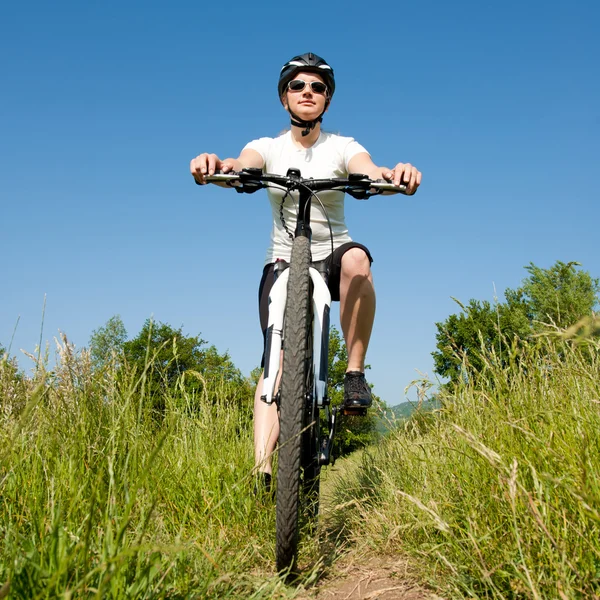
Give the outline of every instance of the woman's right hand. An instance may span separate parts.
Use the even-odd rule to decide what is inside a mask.
[[[216,172],[227,173],[235,169],[237,160],[231,159],[220,160],[216,154],[202,153],[192,160],[190,164],[190,171],[196,182],[203,185],[207,183],[204,177],[212,175]]]

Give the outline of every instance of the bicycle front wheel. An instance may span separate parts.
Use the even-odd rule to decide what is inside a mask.
[[[315,404],[313,399],[313,405],[306,408],[306,418],[303,429],[302,458],[302,464],[303,478],[302,482],[303,496],[303,501],[302,505],[304,509],[310,530],[314,530],[319,508],[320,476],[321,468],[319,462],[320,447],[321,443],[320,418],[319,409]]]
[[[311,325],[310,279],[309,272],[311,259],[309,238],[297,237],[293,243],[284,322],[284,349],[279,418],[280,422],[276,508],[276,556],[277,570],[293,572],[296,564],[299,532],[299,506],[303,419],[305,412],[307,389],[307,371],[310,353],[308,329]]]

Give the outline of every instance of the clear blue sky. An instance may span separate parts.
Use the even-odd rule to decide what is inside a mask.
[[[598,229],[600,110],[600,3],[596,0],[491,2],[426,0],[412,3],[314,2],[292,3],[92,2],[3,2],[0,11],[0,232],[2,243],[0,311],[0,343],[7,347],[20,316],[11,351],[26,370],[32,364],[19,350],[33,351],[40,337],[43,301],[48,296],[42,338],[50,341],[62,329],[78,347],[87,345],[91,332],[119,313],[132,337],[149,316],[207,340],[227,352],[246,375],[257,365],[262,348],[255,300],[270,228],[266,195],[243,196],[226,189],[196,187],[188,173],[190,158],[203,151],[233,156],[252,138],[277,134],[289,124],[275,92],[281,64],[295,54],[310,51],[323,55],[336,71],[337,91],[324,123],[325,129],[356,137],[379,164],[414,163],[424,174],[418,195],[346,202],[350,235],[371,248],[379,308],[368,358],[374,390],[392,405],[404,400],[403,388],[421,371],[432,375],[431,351],[435,349],[435,324],[459,309],[451,299],[490,299],[519,284],[530,261],[546,269],[557,260],[578,261],[594,276],[600,276]]]

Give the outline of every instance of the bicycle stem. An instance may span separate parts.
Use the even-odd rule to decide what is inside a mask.
[[[310,216],[311,202],[310,202],[313,192],[305,185],[298,185],[299,197],[299,208],[297,222],[295,232],[295,237],[301,236],[306,237],[311,240],[312,234],[312,230],[310,226]],[[299,169],[291,168],[287,172],[287,176],[296,181],[301,182],[301,174]]]

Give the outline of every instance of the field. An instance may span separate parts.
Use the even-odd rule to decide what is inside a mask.
[[[75,352],[64,339],[56,369],[48,373],[41,364],[27,377],[4,358],[0,374],[0,598],[292,598],[317,593],[319,578],[335,576],[336,561],[348,553],[406,557],[413,572],[445,598],[595,598],[600,592],[600,346],[596,338],[570,339],[556,335],[540,337],[513,356],[509,364],[499,364],[492,352],[486,356],[486,368],[479,378],[467,378],[459,389],[438,394],[441,409],[404,419],[379,445],[370,447],[336,468],[336,476],[326,483],[328,507],[315,534],[307,536],[300,556],[305,575],[296,587],[285,586],[273,572],[274,503],[253,494],[250,397],[240,397],[240,388],[224,384],[190,394],[182,383],[162,389],[159,405],[146,389],[146,374],[115,365],[93,372],[87,352]]]

